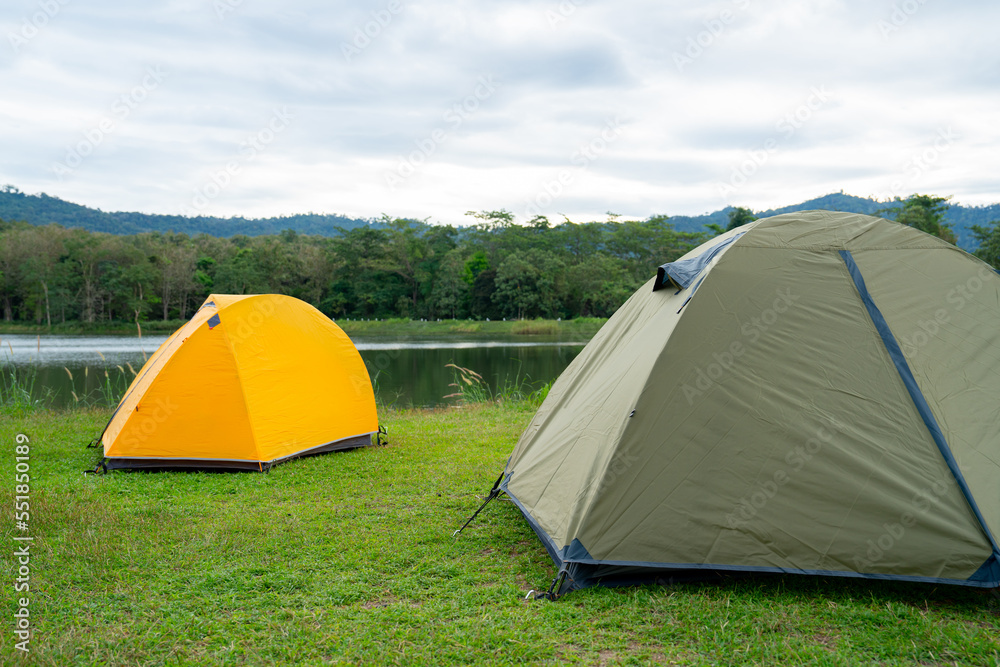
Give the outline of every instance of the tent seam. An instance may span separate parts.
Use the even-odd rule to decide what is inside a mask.
[[[256,456],[256,462],[263,464],[265,462],[262,456],[249,403],[248,403],[244,389],[239,360],[236,354],[235,349],[229,336],[227,328],[223,326],[222,333],[233,360],[235,371],[237,376],[240,394],[248,420],[248,425]],[[216,314],[220,316],[220,324],[222,311],[225,307],[219,307]]]
[[[958,484],[969,506],[991,546],[993,558],[1000,560],[1000,549],[985,520],[958,465],[933,412],[926,400],[890,327],[875,303],[865,284],[863,276],[850,251],[842,249],[838,251],[846,266],[862,301],[916,408],[950,471]]]

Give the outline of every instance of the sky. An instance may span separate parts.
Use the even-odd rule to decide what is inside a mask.
[[[353,2],[310,0],[166,0],[132,3],[95,0],[7,0],[0,14],[0,183],[109,211],[260,217],[315,212],[371,218],[386,215],[454,224],[472,222],[467,211],[509,209],[520,223],[542,214],[554,221],[701,214],[732,205],[764,210],[839,191],[885,199],[917,192],[953,196],[953,202],[976,206],[1000,201],[1000,3],[984,0],[723,0],[716,2],[645,0],[368,0]]]

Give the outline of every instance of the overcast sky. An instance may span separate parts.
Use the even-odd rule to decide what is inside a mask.
[[[355,1],[176,0],[126,3],[97,0],[6,0],[2,12],[0,56],[0,182],[110,211],[260,216],[310,212],[417,217],[448,223],[468,222],[466,210],[507,208],[522,221],[540,212],[557,221],[602,219],[607,211],[639,219],[654,214],[700,214],[732,204],[764,210],[837,191],[882,198],[919,192],[953,196],[957,203],[980,204],[1000,202],[1000,4],[994,1],[728,0],[713,2],[647,0]]]

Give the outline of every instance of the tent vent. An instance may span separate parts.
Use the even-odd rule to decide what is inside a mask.
[[[675,286],[680,290],[685,289],[691,285],[695,279],[718,254],[742,236],[746,232],[741,232],[718,243],[696,256],[661,265],[657,270],[657,276],[653,286],[654,292],[671,285]]]

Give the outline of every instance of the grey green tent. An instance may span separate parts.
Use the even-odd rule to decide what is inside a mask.
[[[497,487],[516,503],[560,569],[557,593],[592,585],[654,580],[680,571],[709,570],[816,574],[995,587],[1000,583],[1000,277],[985,264],[944,241],[895,223],[857,214],[811,211],[765,218],[719,236],[664,267],[618,310],[561,376],[516,445]]]

